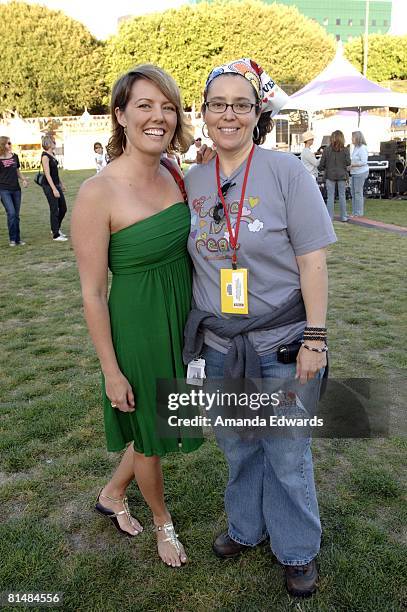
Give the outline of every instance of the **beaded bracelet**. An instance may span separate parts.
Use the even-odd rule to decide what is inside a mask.
[[[304,348],[313,352],[321,353],[328,352],[328,346],[325,345],[325,346],[321,348],[317,348],[311,347],[302,342],[302,345]]]
[[[325,327],[311,327],[307,326],[304,331],[311,331],[322,332],[326,332],[327,330],[327,328]]]
[[[321,341],[325,341],[326,343],[327,337],[326,335],[322,336],[306,335],[304,333],[304,340],[310,340]]]

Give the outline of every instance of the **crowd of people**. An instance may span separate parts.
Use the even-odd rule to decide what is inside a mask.
[[[315,137],[312,131],[308,130],[302,134],[303,148],[300,157],[306,169],[317,182],[320,176],[326,187],[326,202],[330,218],[334,220],[334,203],[337,192],[340,206],[340,221],[345,222],[352,218],[364,216],[364,184],[369,174],[368,157],[368,150],[363,133],[357,130],[352,133],[352,154],[345,144],[344,133],[337,129],[330,135],[330,143],[326,148],[321,147],[316,154],[311,150]],[[0,198],[6,212],[9,241],[11,247],[25,244],[20,235],[21,183],[25,188],[30,183],[21,173],[18,155],[13,153],[10,139],[3,135],[0,139]],[[64,242],[69,240],[60,228],[67,211],[66,201],[64,196],[65,188],[58,172],[59,163],[55,154],[56,142],[53,134],[47,134],[42,137],[41,165],[44,170],[41,185],[50,209],[50,224],[52,239],[56,242]],[[180,155],[177,151],[163,151],[161,157],[175,161],[180,169],[184,165],[188,166],[187,170],[197,163],[202,147],[202,138],[196,135],[193,142],[184,154]],[[99,174],[110,161],[109,156],[100,142],[94,142],[95,173]],[[352,203],[352,212],[347,214],[346,191],[349,185]],[[212,147],[216,149],[216,142],[212,140]]]

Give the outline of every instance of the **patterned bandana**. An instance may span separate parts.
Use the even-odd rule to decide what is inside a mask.
[[[205,87],[205,94],[211,82],[217,77],[225,73],[239,74],[248,80],[252,85],[261,104],[261,112],[271,112],[273,116],[277,114],[288,100],[288,96],[270,77],[258,64],[249,58],[241,58],[213,69],[208,76]]]

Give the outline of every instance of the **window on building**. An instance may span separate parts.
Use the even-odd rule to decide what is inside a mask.
[[[365,21],[366,20],[362,19],[360,21],[360,26],[365,26]]]
[[[336,25],[341,25],[341,20],[342,19],[338,18],[336,20]]]
[[[348,26],[352,26],[353,24],[353,20],[352,19],[348,19]]]
[[[389,21],[388,20],[384,20],[383,22],[383,26],[386,27],[390,26],[389,25]]]
[[[340,34],[336,34],[335,39],[336,37],[336,41],[340,41],[341,39],[341,38]]]
[[[326,26],[328,26],[329,22],[328,17],[324,17],[323,21],[323,25]]]
[[[376,21],[374,18],[371,23],[372,26],[376,26]]]

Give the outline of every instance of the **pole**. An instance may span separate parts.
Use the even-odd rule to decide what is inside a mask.
[[[369,24],[368,26],[369,16],[369,0],[366,0],[365,7],[365,22],[364,45],[364,49],[363,56],[364,54],[363,69],[363,74],[366,78],[367,74],[368,56],[368,32]]]

